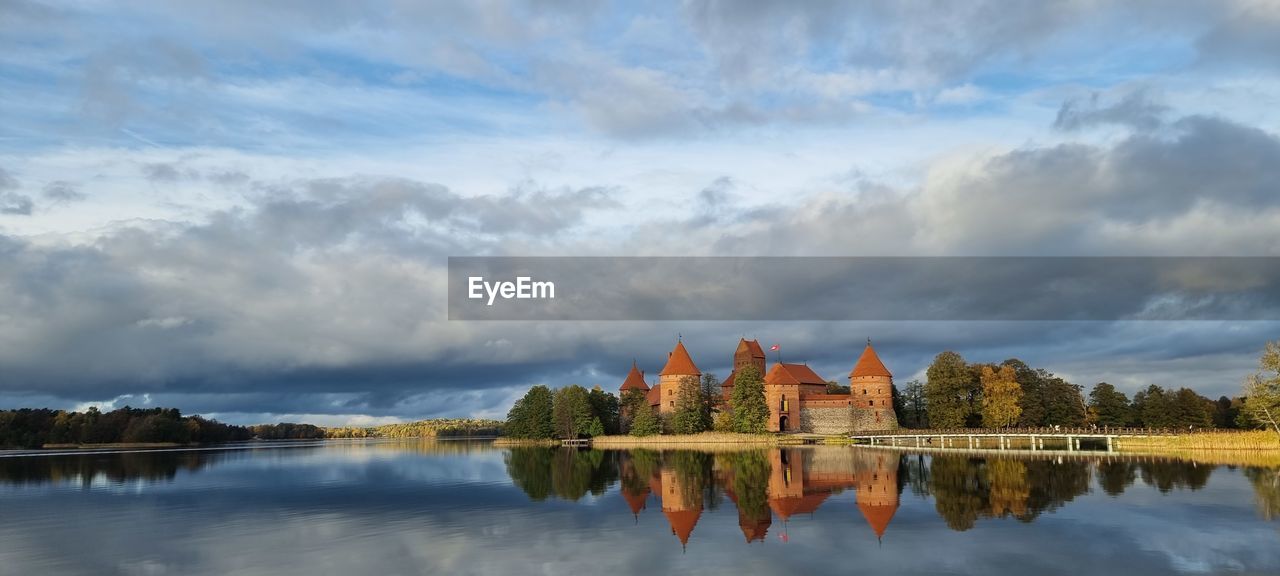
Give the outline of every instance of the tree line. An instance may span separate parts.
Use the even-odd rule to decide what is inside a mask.
[[[926,373],[926,382],[910,381],[900,394],[894,389],[894,405],[900,424],[910,428],[942,428],[1073,427],[1090,426],[1174,429],[1225,428],[1271,428],[1280,434],[1280,341],[1266,344],[1258,372],[1248,379],[1242,396],[1234,398],[1222,397],[1214,401],[1186,387],[1173,390],[1153,384],[1129,397],[1109,383],[1097,383],[1085,397],[1082,387],[1042,369],[1034,368],[1015,358],[997,364],[969,363],[958,353],[949,350],[936,356]]]
[[[47,444],[161,443],[214,443],[252,439],[253,433],[246,427],[226,424],[197,416],[183,416],[177,408],[132,408],[127,406],[108,412],[101,412],[94,406],[81,413],[47,409],[21,409],[0,411],[0,446],[8,448],[39,448]]]
[[[618,434],[647,436],[665,433],[694,434],[710,430],[726,432],[765,433],[769,413],[764,394],[763,379],[757,368],[749,366],[738,371],[732,395],[726,402],[716,375],[709,373],[681,378],[676,391],[674,411],[664,417],[650,404],[644,391],[628,390],[619,398],[597,386],[590,390],[578,385],[567,386],[554,391],[543,385],[533,386],[509,411],[503,432],[506,437],[525,439],[573,439]]]

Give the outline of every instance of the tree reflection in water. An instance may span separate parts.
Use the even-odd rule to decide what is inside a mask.
[[[918,498],[934,500],[935,510],[950,529],[966,531],[983,519],[1011,518],[1028,523],[1088,492],[1094,479],[1103,493],[1116,497],[1138,482],[1162,492],[1200,489],[1206,485],[1215,465],[1170,459],[991,457],[945,454],[928,455],[837,447],[806,447],[707,452],[680,450],[601,451],[554,448],[514,448],[506,459],[514,483],[536,500],[554,497],[574,500],[588,493],[601,494],[618,479],[621,493],[633,516],[644,512],[654,496],[674,536],[686,546],[705,510],[713,510],[721,497],[727,497],[737,508],[738,523],[747,544],[764,540],[769,532],[793,517],[815,513],[828,499],[851,489],[860,513],[877,538],[883,536],[897,511],[905,489]],[[1280,482],[1274,469],[1252,468],[1245,471],[1257,491],[1260,511],[1267,519],[1280,514]]]

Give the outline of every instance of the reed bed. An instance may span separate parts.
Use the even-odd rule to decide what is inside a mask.
[[[1125,452],[1159,450],[1228,451],[1280,451],[1280,437],[1272,431],[1218,431],[1140,438],[1120,438],[1121,450]]]

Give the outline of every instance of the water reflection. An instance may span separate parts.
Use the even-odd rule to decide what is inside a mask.
[[[569,500],[606,493],[616,482],[630,513],[638,519],[655,500],[672,533],[682,546],[687,546],[705,510],[714,510],[724,497],[737,508],[738,525],[746,543],[762,541],[782,524],[778,539],[787,541],[786,523],[794,517],[812,514],[833,496],[852,490],[858,511],[877,539],[885,537],[906,493],[932,500],[937,514],[952,531],[967,531],[984,519],[1010,518],[1029,523],[1090,491],[1092,478],[1104,493],[1114,498],[1139,481],[1165,494],[1173,490],[1199,490],[1207,484],[1216,465],[1171,459],[1128,459],[1120,457],[996,457],[953,454],[905,454],[900,452],[829,447],[801,447],[720,452],[632,450],[612,451],[547,448],[512,448],[505,459],[512,482],[537,502],[551,497]],[[1270,520],[1280,511],[1280,470],[1250,467],[1245,473],[1255,489],[1261,516]]]

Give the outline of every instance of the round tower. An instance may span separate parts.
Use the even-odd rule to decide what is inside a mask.
[[[670,354],[667,362],[660,374],[658,387],[660,395],[659,414],[668,414],[675,411],[675,404],[682,381],[687,377],[700,378],[701,374],[683,345],[682,341],[679,341]]]
[[[850,385],[850,393],[853,398],[855,407],[878,409],[884,408],[892,410],[892,375],[879,358],[868,338],[866,347],[849,375]]]

